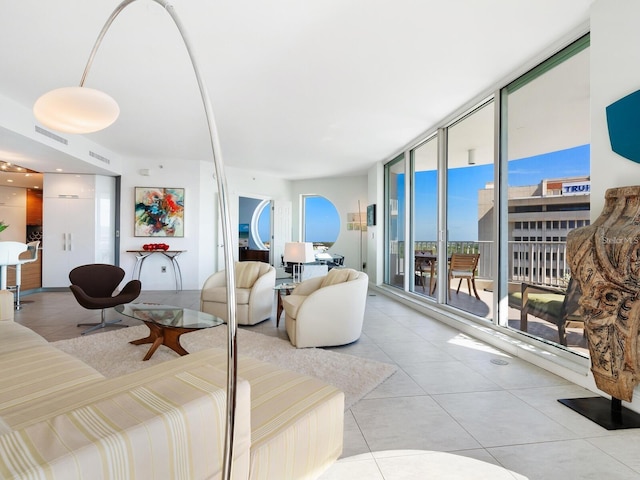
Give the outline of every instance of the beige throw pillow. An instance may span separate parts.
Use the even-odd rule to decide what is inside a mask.
[[[349,280],[353,271],[352,269],[343,269],[335,268],[330,270],[323,280],[321,284],[321,288],[332,285],[345,282]]]
[[[261,266],[259,262],[238,262],[235,267],[236,279],[236,288],[250,288],[253,286],[259,275],[260,270]]]

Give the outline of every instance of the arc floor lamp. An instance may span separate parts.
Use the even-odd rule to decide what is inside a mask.
[[[237,331],[234,267],[232,250],[231,223],[226,182],[220,146],[213,111],[206,87],[202,80],[196,59],[191,45],[182,23],[171,4],[164,0],[150,0],[163,7],[173,20],[182,38],[191,62],[199,89],[206,117],[215,169],[224,248],[224,256],[226,273],[228,328],[227,348],[228,352],[227,371],[227,410],[223,467],[223,478],[231,479],[235,425],[237,367]],[[119,114],[118,104],[104,92],[84,87],[85,81],[95,56],[106,33],[117,16],[128,6],[138,0],[124,0],[114,10],[100,32],[91,52],[79,85],[80,86],[60,88],[47,93],[38,99],[34,105],[34,115],[44,126],[67,133],[90,133],[106,128],[116,120]]]

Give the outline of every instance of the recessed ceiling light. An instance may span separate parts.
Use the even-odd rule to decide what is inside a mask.
[[[56,168],[57,173],[58,172],[62,172],[63,170],[60,168]]]
[[[11,179],[7,179],[8,184],[9,183],[13,183],[13,180]]]

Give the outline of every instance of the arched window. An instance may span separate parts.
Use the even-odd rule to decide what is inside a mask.
[[[315,195],[307,195],[303,197],[303,227],[304,241],[313,243],[315,248],[322,247],[330,248],[334,244],[338,237],[340,230],[340,220],[338,212],[333,203],[323,196]]]

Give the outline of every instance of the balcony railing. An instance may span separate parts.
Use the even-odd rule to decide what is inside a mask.
[[[566,286],[569,273],[566,254],[566,242],[554,241],[547,242],[541,241],[533,241],[521,242],[509,241],[508,246],[508,282],[526,282],[539,284],[559,286]],[[447,243],[448,256],[452,253],[480,253],[477,275],[478,279],[495,279],[497,275],[495,263],[493,256],[493,241],[457,241]],[[392,248],[391,267],[395,274],[400,276],[404,275],[404,263],[403,259],[405,251],[404,242],[398,242]],[[437,243],[433,241],[415,241],[415,251],[429,251],[436,252]]]

